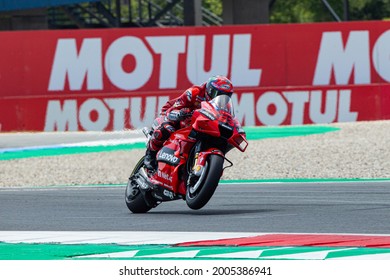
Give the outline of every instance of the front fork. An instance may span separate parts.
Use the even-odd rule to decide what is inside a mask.
[[[195,147],[194,164],[193,164],[189,173],[188,182],[187,180],[187,185],[192,186],[193,186],[196,181],[197,181],[204,171],[205,166],[207,162],[207,157],[212,154],[218,155],[224,158],[225,158],[225,156],[222,151],[216,148],[208,148],[207,150],[203,151],[202,150],[202,142],[198,142]]]

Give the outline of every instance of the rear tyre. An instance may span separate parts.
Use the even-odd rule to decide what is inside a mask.
[[[132,180],[133,175],[137,173],[144,165],[144,157],[142,157],[137,164],[131,174],[126,187],[125,194],[125,202],[129,210],[134,213],[145,213],[149,211],[149,210],[153,208],[147,204],[144,197],[139,188],[139,187],[134,180]]]
[[[218,155],[211,154],[207,159],[207,162],[204,170],[198,181],[192,186],[187,186],[186,195],[186,202],[188,206],[192,209],[196,210],[200,209],[207,204],[213,195],[219,183],[220,178],[222,175],[223,168],[224,158]]]

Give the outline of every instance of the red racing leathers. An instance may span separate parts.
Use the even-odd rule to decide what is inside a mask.
[[[193,86],[188,89],[178,97],[167,102],[162,108],[159,117],[155,119],[152,126],[153,132],[147,146],[144,163],[148,170],[155,170],[157,164],[156,159],[156,154],[162,147],[164,143],[170,136],[175,131],[180,128],[190,125],[190,116],[194,110],[201,108],[201,102],[210,100],[209,96],[206,92],[206,83],[199,86]],[[234,121],[240,133],[245,133],[242,129],[237,119],[234,120]]]
[[[159,117],[154,120],[153,125],[154,132],[153,133],[148,144],[148,149],[153,152],[157,152],[161,148],[163,144],[170,136],[173,132],[185,125],[186,125],[185,120],[188,115],[195,110],[200,108],[202,101],[208,100],[205,90],[206,84],[202,84],[201,86],[193,86],[188,89],[178,97],[167,102],[162,108]]]

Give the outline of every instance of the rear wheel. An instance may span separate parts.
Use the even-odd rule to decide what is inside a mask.
[[[149,211],[152,207],[147,204],[143,195],[140,190],[138,185],[133,178],[133,177],[144,165],[144,157],[142,157],[137,164],[131,174],[126,187],[125,196],[125,201],[128,208],[131,212],[136,213],[145,213]]]
[[[219,183],[220,178],[222,174],[224,158],[218,155],[213,154],[208,157],[203,171],[199,179],[190,186],[187,186],[186,195],[186,202],[188,206],[192,209],[196,210],[201,208],[206,205],[213,195]]]

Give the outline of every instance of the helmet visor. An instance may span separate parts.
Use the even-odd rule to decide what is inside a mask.
[[[233,92],[227,92],[221,91],[213,87],[212,87],[208,90],[208,94],[210,98],[211,99],[215,98],[217,96],[222,95],[226,95],[230,97],[231,97],[232,93]]]

